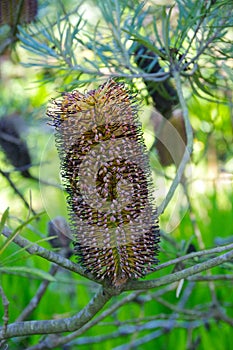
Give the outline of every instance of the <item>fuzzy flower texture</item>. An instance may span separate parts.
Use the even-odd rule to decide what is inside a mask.
[[[98,279],[107,279],[112,286],[119,287],[130,279],[141,277],[153,269],[157,261],[156,256],[158,252],[159,232],[156,210],[153,203],[151,174],[147,154],[137,113],[138,108],[136,102],[124,85],[111,79],[97,89],[89,91],[85,94],[75,90],[68,93],[64,93],[62,98],[53,101],[48,109],[48,115],[52,120],[56,130],[56,141],[61,163],[61,172],[68,194],[68,203],[76,253],[79,258],[79,262]]]

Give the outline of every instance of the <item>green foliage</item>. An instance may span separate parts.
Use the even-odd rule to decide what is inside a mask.
[[[48,18],[39,21],[33,26],[26,29],[19,25],[19,37],[23,47],[33,53],[26,65],[41,67],[59,72],[59,77],[63,76],[64,82],[69,81],[69,88],[82,86],[104,76],[123,77],[129,81],[146,75],[135,66],[133,58],[135,45],[142,44],[157,55],[158,55],[167,69],[163,74],[159,73],[151,74],[147,78],[152,81],[158,81],[163,80],[172,75],[173,70],[178,70],[182,75],[186,76],[191,86],[192,91],[198,95],[206,98],[215,97],[219,100],[219,90],[225,91],[232,86],[232,79],[228,59],[232,51],[232,43],[230,36],[232,25],[232,7],[230,1],[186,1],[180,0],[168,9],[164,6],[144,6],[144,4],[133,1],[109,1],[99,2],[98,7],[101,12],[101,20],[94,19],[96,26],[84,19],[86,15],[88,19],[88,13],[84,13],[80,4],[74,10],[67,14],[62,5],[58,11],[57,20],[53,21]],[[74,21],[73,13],[78,13]],[[224,99],[224,91],[220,98]],[[226,73],[230,77],[226,80]],[[149,23],[147,17],[151,17]],[[224,85],[221,84],[224,77]],[[90,11],[90,6],[86,11]],[[162,35],[159,34],[161,28]],[[62,87],[67,88],[66,84]]]

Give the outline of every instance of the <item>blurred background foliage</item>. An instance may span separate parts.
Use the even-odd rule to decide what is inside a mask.
[[[193,250],[208,248],[233,242],[233,180],[232,47],[232,2],[227,0],[205,1],[184,0],[170,1],[92,1],[40,1],[28,16],[19,16],[7,21],[2,6],[0,26],[0,92],[0,137],[1,141],[0,166],[0,211],[9,228],[47,248],[56,250],[48,240],[48,222],[56,216],[67,217],[64,191],[60,190],[59,162],[54,143],[53,131],[47,122],[46,109],[49,100],[75,88],[85,91],[96,87],[108,78],[113,77],[127,83],[140,101],[140,115],[146,144],[149,151],[158,207],[161,203],[177,170],[175,163],[164,164],[155,143],[154,118],[158,118],[159,112],[154,110],[153,94],[159,84],[167,79],[174,88],[173,70],[177,69],[182,77],[182,87],[185,95],[194,136],[193,152],[183,180],[159,221],[162,231],[160,261],[164,262]],[[216,319],[209,311],[218,303],[227,317],[233,319],[232,282],[217,281],[214,285],[207,282],[185,282],[180,297],[176,297],[176,286],[170,286],[159,296],[153,291],[126,305],[66,348],[97,349],[103,344],[105,349],[151,349],[155,344],[158,349],[212,349],[229,349],[233,323]],[[49,272],[50,264],[44,260],[31,256],[13,243],[1,250],[1,282],[10,302],[9,316],[11,323],[15,320],[35,293],[42,280],[48,278],[43,272]],[[50,319],[71,315],[86,304],[95,291],[96,285],[72,273],[61,270],[50,284],[43,299],[31,315],[30,319]],[[5,134],[22,152],[21,166],[17,166],[4,148]],[[156,63],[152,58],[150,66],[136,63],[135,54],[139,44],[156,57]],[[10,349],[23,349],[38,341],[38,337],[11,340]],[[212,269],[215,274],[232,274],[233,264]],[[174,129],[173,117],[180,108],[178,104],[172,103],[169,118]],[[32,210],[40,215],[30,222],[26,222]],[[150,277],[158,277],[171,270],[157,272]],[[153,71],[157,61],[162,70]],[[0,249],[6,240],[0,236]],[[20,154],[16,153],[15,159],[19,159]]]

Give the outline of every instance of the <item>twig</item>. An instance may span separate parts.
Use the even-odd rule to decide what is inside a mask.
[[[187,278],[190,281],[206,282],[207,281],[232,281],[233,279],[233,275],[225,274],[219,274],[217,275],[211,275],[203,276],[201,275],[191,276]]]
[[[54,349],[54,347],[61,346],[67,343],[76,338],[82,334],[108,316],[124,305],[130,303],[142,293],[142,291],[138,291],[130,294],[125,297],[111,306],[105,311],[100,315],[93,320],[90,321],[77,331],[73,333],[63,337],[57,337],[55,338],[50,336],[38,344],[28,348],[25,350],[41,350]]]
[[[189,196],[188,189],[186,185],[185,181],[181,184],[183,184],[183,188],[188,202],[189,210],[189,214],[190,218],[193,228],[194,233],[197,239],[199,246],[201,249],[205,249],[205,245],[203,240],[202,235],[197,223],[196,216],[193,209],[191,201]],[[215,290],[215,286],[214,284],[210,279],[208,285],[211,293],[213,302],[218,305],[216,292]],[[207,275],[211,275],[211,271],[207,271]]]
[[[167,267],[175,264],[179,264],[179,263],[189,259],[191,259],[202,256],[207,255],[211,255],[216,253],[220,253],[228,250],[232,250],[233,248],[233,243],[223,246],[216,247],[211,249],[207,249],[196,252],[191,253],[174,259],[166,262],[157,266],[154,268],[152,273],[160,270]]]
[[[178,314],[182,314],[182,318],[183,316],[184,315],[193,316],[197,319],[199,319],[203,317],[203,313],[201,311],[193,309],[186,309],[179,306],[177,306],[172,303],[170,303],[162,298],[160,297],[158,297],[154,299],[156,300],[156,301],[167,308],[173,311],[178,315]]]
[[[3,319],[3,325],[2,330],[3,328],[3,333],[4,335],[7,331],[7,328],[9,320],[9,302],[6,296],[2,287],[0,285],[0,295],[2,299],[2,301],[4,312],[2,319]]]
[[[43,321],[35,321],[19,323],[14,323],[8,326],[6,337],[34,334],[44,334],[68,331],[73,331],[74,328],[79,329],[86,324],[103,305],[110,299],[111,295],[106,292],[102,294],[98,292],[96,297],[94,297],[90,303],[78,314],[73,317],[59,320]],[[126,285],[125,290],[134,289],[146,289],[171,283],[187,277],[210,268],[216,266],[233,258],[233,249],[227,253],[192,267],[158,279],[150,281],[145,281],[131,282]],[[93,312],[93,308],[95,312],[89,319],[88,315]]]
[[[79,274],[93,281],[98,282],[94,278],[92,274],[86,272],[80,265],[73,262],[65,258],[60,255],[46,249],[22,237],[18,236],[14,238],[13,242],[19,246],[26,249],[30,254],[39,256],[64,268],[71,271]],[[186,260],[205,255],[209,255],[223,252],[229,250],[233,250],[233,243],[227,245],[192,253],[176,258],[165,263],[159,265],[154,268],[153,272],[160,270],[167,267],[181,262]],[[4,236],[9,237],[11,233],[8,229],[4,228],[3,232],[2,232]]]
[[[188,189],[186,181],[182,181],[183,188],[188,204],[189,215],[190,219],[193,229],[193,231],[197,239],[198,244],[200,249],[205,249],[205,247],[202,236],[201,232],[198,226],[195,213],[193,209],[193,208],[188,191]]]
[[[88,273],[78,264],[74,263],[71,261],[65,258],[61,255],[57,254],[38,245],[22,237],[18,236],[16,236],[13,241],[15,243],[19,246],[25,249],[26,251],[32,255],[36,255],[41,257],[62,267],[66,269],[77,273],[85,277],[94,281],[95,281],[94,277],[89,273]],[[11,233],[11,231],[5,228],[4,228],[2,233],[5,237],[9,237]]]
[[[229,317],[221,310],[220,306],[218,306],[215,316],[215,317],[218,321],[219,319],[230,325],[232,328],[233,326],[233,319]]]
[[[171,283],[182,279],[217,266],[233,259],[233,250],[231,250],[231,251],[217,257],[211,259],[199,264],[197,264],[189,268],[179,271],[173,273],[159,278],[154,280],[140,281],[133,281],[129,282],[124,286],[124,290],[133,290],[146,289],[153,288]]]
[[[25,205],[33,214],[34,215],[36,215],[36,213],[26,200],[19,190],[17,188],[12,180],[11,181],[10,174],[6,172],[5,172],[0,169],[0,173],[8,182],[17,195],[19,196]]]
[[[185,328],[185,329],[193,327],[199,327],[203,325],[204,321],[195,320],[193,321],[179,321],[173,322],[174,326],[171,327],[171,322],[166,322],[169,320],[153,320],[141,325],[132,325],[125,327],[124,323],[120,328],[119,326],[117,331],[108,334],[89,337],[90,336],[80,338],[76,340],[71,343],[66,345],[68,349],[71,348],[72,350],[74,345],[94,344],[98,344],[107,340],[122,337],[124,338],[127,335],[132,335],[136,332],[141,332],[145,330],[150,330],[150,334],[153,329],[162,327],[162,330],[156,330],[156,334],[158,332],[162,334],[166,333],[175,327],[176,328]],[[38,348],[35,346],[25,349],[28,350],[46,350],[49,348]],[[132,343],[124,345],[122,349],[131,349]],[[138,342],[138,340],[135,341]],[[119,349],[118,348],[113,349]]]
[[[156,325],[153,328],[151,324],[149,329],[157,328],[161,327],[163,329],[158,329],[153,332],[150,331],[149,333],[142,337],[134,341],[130,344],[123,344],[112,349],[115,350],[126,350],[137,349],[144,345],[144,344],[149,342],[159,337],[164,334],[166,334],[172,330],[174,328],[188,329],[193,328],[197,328],[203,325],[205,321],[199,320],[195,320],[197,321],[191,321],[189,322],[185,321],[181,322],[177,321],[175,322],[173,321],[169,323],[166,321]]]
[[[222,20],[218,27],[219,27],[219,29],[215,31],[213,35],[209,38],[206,40],[205,40],[203,45],[199,48],[197,54],[187,63],[189,64],[184,64],[183,69],[185,70],[191,63],[195,63],[200,56],[204,53],[207,48],[217,37],[220,33],[224,27],[225,22],[226,24],[227,18],[226,20]]]
[[[17,319],[16,318],[16,322],[21,322],[23,321],[35,310],[44,294],[46,292],[48,285],[49,287],[50,281],[48,280],[44,280],[40,285],[35,295],[31,300],[29,303],[21,313]],[[54,276],[57,272],[59,268],[58,266],[53,265],[50,270],[49,273],[51,276]]]
[[[187,145],[182,159],[174,179],[171,185],[165,198],[161,204],[158,208],[158,215],[161,215],[171,200],[174,194],[176,189],[181,181],[185,168],[190,159],[190,156],[192,152],[193,146],[193,134],[192,127],[189,120],[188,110],[183,94],[181,83],[180,75],[178,71],[174,70],[173,74],[174,78],[176,84],[177,92],[182,110],[185,124],[185,127],[187,139]]]

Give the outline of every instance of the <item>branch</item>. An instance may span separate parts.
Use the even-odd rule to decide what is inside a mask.
[[[233,250],[231,250],[231,251],[214,258],[211,259],[199,264],[197,264],[191,267],[162,277],[154,280],[138,281],[133,281],[129,282],[124,286],[124,290],[139,290],[153,288],[161,286],[187,278],[198,273],[209,269],[224,263],[233,259]]]
[[[78,339],[71,344],[74,345],[79,346],[86,344],[98,344],[109,339],[112,339],[121,337],[125,340],[125,336],[134,335],[137,333],[135,332],[151,331],[146,336],[137,339],[130,342],[130,345],[127,343],[112,349],[118,349],[116,350],[122,349],[126,350],[133,349],[138,349],[138,345],[143,345],[154,338],[150,336],[156,334],[156,336],[167,333],[169,331],[173,330],[173,328],[182,328],[186,329],[193,328],[197,328],[203,325],[205,321],[204,320],[186,321],[162,320],[154,320],[141,325],[131,325],[127,327],[123,326],[118,328],[118,330],[109,334],[104,335],[100,335],[89,337],[85,337]],[[151,332],[156,329],[155,333]],[[143,339],[143,341],[140,340]]]
[[[6,296],[2,287],[0,285],[0,295],[2,299],[2,301],[4,312],[2,319],[3,319],[3,325],[2,330],[3,328],[3,334],[5,334],[6,333],[9,319],[9,302]]]
[[[0,329],[0,340],[3,339],[28,335],[43,334],[48,334],[64,332],[71,332],[79,329],[92,319],[98,311],[102,309],[109,299],[111,298],[112,294],[108,292],[101,287],[96,293],[89,303],[78,313],[72,317],[53,320],[34,321],[16,322],[8,325],[6,332],[2,326]]]
[[[146,343],[150,342],[155,339],[167,334],[169,332],[176,328],[185,329],[190,330],[188,329],[193,329],[198,328],[204,325],[205,325],[205,320],[201,320],[189,321],[178,321],[170,320],[169,322],[165,321],[156,322],[154,326],[151,322],[140,327],[140,330],[150,330],[150,332],[140,338],[134,340],[130,342],[130,346],[129,348],[129,344],[123,344],[113,348],[113,350],[120,350],[139,349],[144,348]],[[132,327],[131,331],[125,332],[127,334],[133,334],[136,332],[135,331]],[[156,329],[155,332],[151,330]]]
[[[87,278],[97,283],[100,282],[95,280],[92,274],[86,272],[80,265],[73,262],[65,258],[60,255],[46,249],[20,236],[16,236],[13,241],[15,243],[19,246],[25,249],[30,254],[39,256],[66,269],[73,272],[77,273],[82,276]],[[155,267],[152,273],[160,270],[172,265],[177,264],[186,260],[198,257],[205,255],[209,255],[233,249],[233,243],[227,245],[213,248],[214,249],[207,249],[200,251],[191,253],[169,261],[159,265]],[[9,237],[11,233],[8,229],[4,228],[2,233],[5,237]]]
[[[220,274],[216,275],[211,275],[203,276],[199,275],[195,276],[191,276],[187,279],[190,281],[198,281],[202,282],[211,281],[233,281],[233,275],[227,274]]]
[[[192,152],[193,146],[193,133],[191,123],[190,125],[188,110],[184,97],[182,89],[181,81],[179,72],[176,70],[174,70],[173,74],[176,85],[178,97],[179,99],[183,114],[187,139],[187,145],[182,159],[178,169],[175,177],[173,181],[165,198],[161,204],[158,208],[158,215],[161,215],[164,211],[172,198],[174,194],[176,189],[181,181],[185,168],[190,159],[190,156]]]
[[[211,255],[216,253],[220,253],[224,251],[231,250],[233,249],[233,243],[224,246],[216,247],[211,249],[207,249],[196,252],[190,253],[186,255],[182,256],[166,262],[155,267],[151,273],[155,272],[172,265],[181,263],[182,262],[186,260],[198,257],[205,255]]]
[[[90,321],[81,328],[73,333],[66,336],[54,338],[55,337],[49,337],[45,339],[40,343],[33,346],[29,348],[26,349],[29,350],[44,350],[53,349],[58,346],[64,345],[76,338],[85,332],[89,329],[97,324],[105,318],[110,315],[122,306],[131,302],[137,298],[142,292],[143,291],[138,291],[130,294],[125,297],[111,306],[105,311],[100,315],[94,319]]]
[[[33,215],[36,215],[36,213],[26,200],[23,195],[18,189],[15,185],[13,181],[11,180],[10,175],[8,172],[2,171],[0,168],[0,173],[8,182],[10,186],[21,199],[23,202],[25,206],[25,207],[31,211]]]
[[[13,241],[15,243],[19,246],[25,249],[28,253],[32,255],[36,255],[41,257],[66,269],[76,273],[89,279],[95,281],[94,276],[93,278],[92,274],[88,273],[78,264],[74,263],[60,255],[46,249],[22,237],[18,236],[16,236]],[[9,237],[11,234],[10,230],[6,228],[4,228],[2,232],[5,237]]]
[[[59,320],[43,321],[17,322],[8,326],[7,332],[5,336],[8,338],[13,336],[17,336],[33,334],[44,334],[68,331],[72,331],[79,329],[75,336],[82,334],[83,332],[91,327],[107,315],[108,313],[100,315],[99,319],[93,321],[92,323],[86,324],[103,306],[111,297],[112,293],[106,293],[102,295],[99,291],[92,301],[79,313],[74,317]],[[231,249],[231,251],[200,264],[172,274],[163,277],[156,280],[146,281],[132,281],[125,286],[124,290],[135,289],[141,290],[144,289],[152,288],[175,282],[183,278],[185,278],[223,263],[232,259],[233,257],[233,243],[224,247],[218,247],[210,250],[206,250],[189,254],[183,257],[178,258],[169,263],[169,264],[174,263],[197,256],[216,252],[220,252],[227,249]],[[16,237],[16,243],[25,248],[30,253],[34,254],[34,253],[45,258],[49,257],[49,260],[55,262],[64,267],[72,271],[78,270],[77,265],[62,257],[57,254],[51,252],[32,243],[21,237]],[[64,336],[63,342],[61,338],[61,344],[63,344],[69,340]],[[4,234],[8,237],[10,233],[6,234],[6,230],[4,230]],[[167,267],[168,263],[164,263],[162,267]],[[35,245],[37,249],[32,249]],[[88,314],[88,312],[92,314],[93,311],[93,315]],[[119,307],[120,303],[116,306]]]

